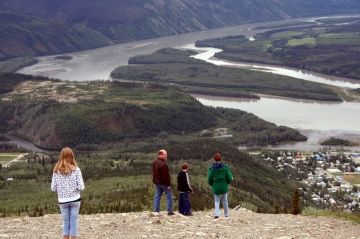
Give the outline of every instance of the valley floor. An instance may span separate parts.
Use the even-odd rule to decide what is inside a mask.
[[[134,213],[112,214],[80,215],[80,238],[85,238],[89,239],[96,238],[200,238],[276,238],[280,239],[301,238],[328,238],[345,239],[360,238],[360,226],[350,222],[332,218],[323,217],[298,216],[282,214],[261,214],[253,213],[244,209],[231,212],[231,218],[227,220],[223,218],[216,220],[213,219],[212,212],[195,212],[193,217],[185,217],[177,213],[175,216],[154,216],[148,212]],[[61,238],[61,215],[45,215],[44,217],[32,218],[28,217],[8,218],[0,218],[0,238]]]

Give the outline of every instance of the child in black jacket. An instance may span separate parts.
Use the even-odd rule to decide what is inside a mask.
[[[179,195],[179,213],[180,213],[186,216],[192,216],[191,209],[190,201],[190,197],[189,195],[192,190],[191,185],[190,187],[188,172],[189,168],[189,164],[185,163],[182,166],[177,178]]]

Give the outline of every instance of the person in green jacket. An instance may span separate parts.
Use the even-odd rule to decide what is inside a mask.
[[[220,215],[220,200],[224,210],[225,218],[229,218],[228,199],[228,185],[232,182],[233,178],[232,173],[230,167],[221,161],[222,157],[220,153],[216,153],[213,157],[215,161],[212,165],[208,170],[208,174],[207,176],[208,182],[211,187],[214,194],[215,206],[215,219],[218,219]]]

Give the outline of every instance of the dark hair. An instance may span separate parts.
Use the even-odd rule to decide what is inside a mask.
[[[182,163],[181,169],[184,170],[188,169],[189,168],[189,164],[188,163],[184,163],[183,165]]]

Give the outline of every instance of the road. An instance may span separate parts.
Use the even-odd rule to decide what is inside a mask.
[[[27,153],[23,153],[25,154],[21,154],[16,158],[7,163],[6,163],[3,165],[1,166],[5,168],[10,166],[11,164],[16,162],[19,161],[19,160],[29,154]],[[9,155],[7,156],[11,156],[13,155]],[[3,155],[6,156],[8,155]]]

